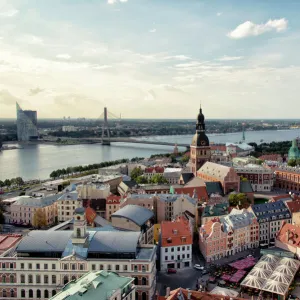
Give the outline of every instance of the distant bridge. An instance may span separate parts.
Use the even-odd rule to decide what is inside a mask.
[[[84,140],[89,141],[98,142],[102,142],[103,145],[108,145],[113,142],[133,143],[140,144],[162,145],[169,146],[173,146],[176,144],[174,143],[160,141],[140,140],[138,140],[130,138],[126,138],[118,137],[114,138],[108,137],[103,137],[101,138],[84,138]],[[178,147],[184,147],[188,149],[190,148],[190,145],[186,144],[176,143]]]

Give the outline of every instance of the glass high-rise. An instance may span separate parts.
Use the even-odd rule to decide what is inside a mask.
[[[17,132],[18,140],[21,141],[27,141],[34,140],[38,139],[37,118],[37,113],[36,111],[26,110],[22,110],[18,103],[16,103],[17,117]]]

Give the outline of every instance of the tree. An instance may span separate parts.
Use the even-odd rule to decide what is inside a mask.
[[[141,175],[142,176],[138,176],[135,180],[138,184],[147,184],[148,182],[147,178],[145,176]]]
[[[297,163],[296,159],[290,159],[288,162],[288,166],[294,167],[298,164]]]
[[[57,171],[52,171],[50,175],[50,178],[54,179],[58,177],[57,175]]]
[[[22,178],[23,177],[18,177],[14,179],[16,180],[15,181],[18,186],[20,186],[24,184],[24,182]]]
[[[39,228],[43,227],[47,225],[46,215],[44,211],[40,208],[38,209],[37,209],[33,217],[33,224],[31,224],[35,227]]]
[[[0,187],[3,187],[4,186],[4,182],[0,180]]]
[[[10,186],[11,185],[11,181],[9,179],[5,179],[4,184],[4,186]]]
[[[188,162],[189,160],[189,156],[188,155],[184,155],[181,159],[181,163],[183,163],[183,164]]]
[[[239,194],[233,193],[229,195],[229,202],[230,206],[236,206],[238,205],[243,207],[249,204],[246,194],[242,193],[237,193]]]
[[[165,177],[162,176],[164,175],[159,174],[155,174],[150,180],[151,183],[156,184],[161,184],[168,183],[168,182]]]
[[[135,179],[143,174],[143,173],[142,169],[140,167],[136,167],[132,170],[131,174],[130,174],[132,179],[135,180],[137,180]]]
[[[244,182],[248,181],[248,179],[242,176],[240,178],[242,182]]]

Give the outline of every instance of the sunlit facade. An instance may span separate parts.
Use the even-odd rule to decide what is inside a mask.
[[[16,103],[17,117],[17,136],[19,141],[26,141],[35,140],[38,138],[37,119],[37,113],[36,111],[26,110],[22,110],[18,103]]]

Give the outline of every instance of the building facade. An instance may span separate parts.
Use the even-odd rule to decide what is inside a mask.
[[[285,189],[288,191],[300,192],[300,168],[298,167],[292,168],[294,167],[280,167],[275,170],[276,178],[275,186],[281,189]]]
[[[147,178],[149,180],[156,174],[158,174],[163,175],[164,171],[164,167],[156,166],[152,167],[149,167],[145,168],[145,170],[143,176]]]
[[[286,201],[284,202],[285,204],[288,208],[291,214],[292,220],[291,222],[292,224],[300,226],[300,198],[296,198],[298,199],[289,200],[291,201]]]
[[[167,181],[170,184],[179,184],[179,181],[182,173],[182,169],[180,168],[165,168],[163,175],[163,176]]]
[[[18,141],[27,141],[34,140],[38,139],[37,118],[37,113],[36,111],[26,110],[22,110],[22,109],[17,102],[16,104],[17,116],[17,133]]]
[[[260,241],[260,245],[262,246],[275,245],[275,238],[277,233],[281,227],[282,221],[285,221],[287,223],[291,223],[291,215],[289,210],[285,205],[284,201],[279,200],[279,201],[253,205],[249,207],[249,211],[252,211],[255,215],[258,221],[260,234],[259,233]]]
[[[202,108],[200,106],[200,110],[197,118],[196,129],[196,133],[193,138],[190,147],[190,161],[189,163],[191,167],[191,172],[196,176],[197,172],[202,166],[205,162],[209,161],[211,157],[211,151],[210,147],[209,140],[205,132],[205,118],[202,112]]]
[[[77,208],[82,207],[82,202],[78,197],[78,192],[76,191],[70,191],[72,192],[67,192],[60,196],[57,201],[58,221],[60,222],[64,222],[73,218],[74,213]]]
[[[120,209],[121,196],[117,196],[112,194],[108,196],[106,200],[106,220],[111,221],[111,215]]]
[[[77,186],[77,190],[79,195],[79,198],[84,199],[106,199],[110,194],[110,185],[108,184],[87,183],[82,184]]]
[[[76,280],[89,271],[104,270],[110,272],[115,272],[120,275],[134,278],[134,283],[136,287],[136,300],[151,300],[156,290],[156,247],[152,245],[144,245],[140,243],[141,236],[139,232],[116,231],[112,229],[92,231],[87,230],[83,209],[76,209],[74,217],[74,231],[66,230],[30,231],[18,245],[12,254],[0,257],[0,275],[1,279],[0,292],[0,298],[7,294],[9,299],[47,299],[61,290],[63,286],[71,280]]]
[[[271,191],[273,187],[274,181],[274,173],[271,168],[267,168],[263,166],[254,164],[249,164],[242,167],[236,167],[235,170],[238,175],[242,177],[247,179],[251,184],[254,192],[262,191],[264,192]]]
[[[191,267],[192,263],[192,242],[193,244],[192,233],[189,224],[188,220],[183,217],[178,217],[174,222],[165,221],[161,223],[161,233],[160,264],[160,268],[162,272],[170,268],[178,269],[186,267]]]
[[[207,182],[220,182],[223,188],[224,193],[227,194],[232,191],[237,191],[237,193],[240,189],[240,178],[237,174],[233,167],[229,167],[222,165],[210,162],[206,162],[197,172],[197,176]]]

